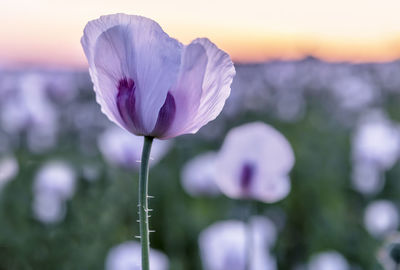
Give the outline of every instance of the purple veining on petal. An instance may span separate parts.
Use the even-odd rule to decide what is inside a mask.
[[[254,165],[248,162],[246,162],[243,166],[241,171],[240,182],[240,186],[242,190],[244,193],[248,193],[252,184],[255,172],[255,168]]]
[[[131,78],[126,78],[126,77],[119,80],[118,86],[117,103],[118,110],[120,114],[122,119],[126,124],[128,129],[132,131],[133,130],[139,132],[141,127],[140,120],[137,113],[135,106],[135,92],[136,88],[135,83]]]
[[[164,103],[159,112],[156,124],[151,134],[152,136],[157,137],[163,137],[171,125],[175,117],[176,107],[175,99],[174,98],[170,92],[168,92],[167,95],[166,99]]]

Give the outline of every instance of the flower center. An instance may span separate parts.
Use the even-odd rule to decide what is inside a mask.
[[[240,178],[240,186],[242,190],[246,193],[250,190],[251,185],[253,181],[255,170],[255,166],[252,164],[248,162],[247,162],[243,165]]]
[[[176,105],[174,97],[168,91],[166,99],[164,103],[159,112],[157,121],[155,126],[152,132],[151,133],[152,136],[157,137],[161,137],[165,135],[172,123],[174,119],[176,110]]]
[[[127,126],[127,128],[131,131],[137,132],[141,132],[141,128],[140,119],[137,114],[135,107],[135,92],[136,88],[135,83],[132,78],[124,78],[119,81],[118,85],[117,104],[118,110],[122,119]]]
[[[175,117],[176,107],[175,99],[170,92],[168,92],[165,101],[163,105],[160,109],[158,113],[158,117],[155,126],[151,132],[144,130],[142,122],[143,120],[138,113],[135,102],[136,102],[135,94],[136,90],[136,86],[134,81],[130,78],[124,78],[119,80],[118,86],[117,103],[118,110],[121,117],[124,122],[129,130],[137,135],[141,135],[157,137],[163,137],[168,130],[172,123]]]

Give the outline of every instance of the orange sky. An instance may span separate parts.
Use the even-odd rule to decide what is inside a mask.
[[[400,0],[337,0],[333,1],[319,0],[248,0],[244,1],[212,0],[191,1],[177,0],[140,1],[130,0],[0,0],[0,64],[33,64],[60,65],[70,67],[86,67],[86,62],[79,41],[86,22],[101,15],[119,12],[142,15],[157,20],[168,34],[186,43],[197,37],[207,36],[220,47],[230,53],[234,60],[243,62],[260,61],[273,58],[297,59],[311,54],[332,61],[385,61],[400,58]]]

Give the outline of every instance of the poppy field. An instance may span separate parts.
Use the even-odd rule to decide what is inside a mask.
[[[220,114],[196,133],[165,140],[155,139],[150,156],[149,189],[150,269],[193,270],[251,269],[256,270],[353,270],[397,269],[394,253],[399,239],[400,166],[398,161],[400,154],[400,62],[371,64],[328,63],[311,57],[297,61],[273,61],[257,64],[235,64],[236,75],[233,79],[230,94]],[[96,102],[91,79],[86,71],[13,70],[1,69],[0,78],[0,269],[86,269],[135,270],[140,263],[140,246],[138,216],[138,183],[143,137],[132,135],[107,119]]]

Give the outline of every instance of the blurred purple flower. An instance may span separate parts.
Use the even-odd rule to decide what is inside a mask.
[[[141,247],[139,243],[132,241],[128,241],[111,248],[107,256],[105,264],[105,270],[141,270]],[[168,258],[164,254],[157,250],[151,249],[150,252],[150,264],[152,270],[167,270],[169,265]]]
[[[375,237],[384,237],[394,232],[398,229],[399,223],[399,215],[397,207],[392,202],[385,200],[378,200],[370,203],[367,207],[365,211],[364,218],[364,224],[366,228],[371,235]]]
[[[382,169],[390,169],[398,159],[400,151],[400,135],[399,128],[379,112],[371,112],[365,116],[355,133],[353,137],[353,146],[352,148],[353,160],[357,161],[362,160],[374,163]]]
[[[33,188],[33,205],[32,205],[34,217],[43,223],[48,224],[56,223],[61,221],[64,219],[66,212],[66,200],[71,199],[75,191],[76,181],[76,173],[67,163],[60,161],[49,161],[40,168],[35,177]]]
[[[34,194],[33,205],[32,205],[34,217],[41,222],[45,224],[52,224],[57,223],[61,221],[65,218],[66,212],[66,203],[64,200],[60,199],[58,195],[54,193],[48,192],[39,192]]]
[[[294,164],[294,153],[289,143],[283,135],[269,125],[260,122],[256,122],[240,126],[231,130],[226,137],[222,147],[217,158],[217,182],[222,192],[226,195],[233,198],[250,198],[266,202],[275,202],[284,198],[290,192],[290,184],[289,173]]]
[[[367,161],[361,161],[357,161],[353,162],[352,175],[351,174],[352,180],[352,184],[355,189],[362,194],[371,195],[379,193],[383,189],[385,182],[385,178],[384,174],[379,166],[375,163]]]
[[[19,171],[19,165],[17,160],[13,156],[9,155],[1,158],[0,159],[0,192],[6,184],[10,181],[13,180],[18,173]]]
[[[34,184],[34,193],[48,192],[49,193],[56,194],[60,199],[65,200],[72,198],[75,191],[76,181],[76,174],[74,170],[66,163],[61,161],[50,161],[41,167],[37,173],[35,177]]]
[[[88,23],[85,28],[81,42],[89,63],[89,70],[93,82],[97,100],[102,110],[110,120],[134,134],[154,137],[165,139],[188,133],[195,133],[204,125],[217,117],[230,93],[230,87],[235,71],[233,64],[228,55],[205,38],[197,39],[188,45],[184,45],[167,35],[156,22],[144,17],[132,15],[116,14],[101,17]]]
[[[141,137],[135,136],[126,131],[116,127],[111,127],[101,134],[98,140],[98,146],[104,158],[111,164],[130,169],[134,168],[135,169],[139,167],[140,163],[142,147],[143,147],[143,140]],[[171,145],[170,141],[155,140],[153,143],[150,162],[150,165],[154,165],[166,155]]]
[[[360,76],[356,76],[352,74],[346,74],[339,77],[332,82],[332,89],[334,96],[337,100],[340,107],[346,110],[353,111],[358,111],[363,109],[367,107],[378,100],[378,92],[376,87],[373,81],[367,79]]]
[[[226,221],[218,222],[210,226],[201,233],[199,237],[199,243],[201,256],[203,264],[203,269],[210,270],[244,270],[247,258],[247,249],[251,249],[250,270],[272,270],[276,269],[276,263],[275,258],[268,252],[274,242],[276,237],[276,230],[272,222],[265,217],[258,216],[251,219],[248,225],[241,221],[230,220]],[[251,239],[246,238],[250,235]]]
[[[183,187],[187,193],[193,196],[214,196],[220,194],[219,188],[216,183],[216,169],[215,165],[216,157],[216,153],[212,152],[207,152],[197,156],[185,164],[182,170],[181,175],[181,181]]]
[[[312,256],[309,263],[308,264],[308,270],[348,270],[351,268],[350,267],[347,261],[343,256],[343,255],[335,251],[324,251],[326,252],[321,252]]]
[[[5,131],[11,135],[15,135],[23,131],[27,131],[27,135],[28,145],[31,151],[36,152],[42,152],[54,146],[57,140],[58,120],[58,112],[50,101],[46,95],[44,80],[43,74],[35,73],[28,73],[22,75],[19,81],[18,88],[14,90],[10,96],[5,99],[0,109],[0,123]]]

